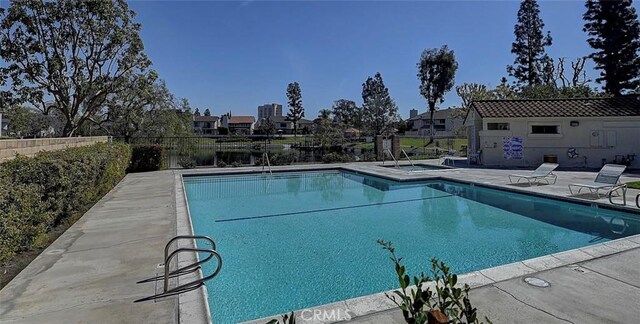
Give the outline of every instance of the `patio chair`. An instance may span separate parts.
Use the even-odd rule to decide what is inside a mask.
[[[509,180],[511,184],[514,184],[513,180],[517,179],[515,183],[519,183],[523,179],[527,180],[530,186],[533,184],[539,185],[540,181],[544,180],[547,184],[551,184],[547,178],[552,178],[555,185],[557,177],[553,172],[559,165],[555,163],[543,163],[535,170],[529,174],[512,174],[508,175]]]
[[[621,184],[619,180],[622,174],[626,170],[626,165],[606,164],[601,169],[593,182],[582,183],[578,184],[571,184],[568,186],[571,194],[574,194],[571,187],[578,187],[577,195],[582,189],[587,188],[591,193],[595,193],[598,198],[600,198],[600,190],[606,190],[605,196],[620,189],[626,189],[626,185]]]

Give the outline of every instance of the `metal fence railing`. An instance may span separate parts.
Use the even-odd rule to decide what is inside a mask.
[[[165,150],[167,158],[167,164],[169,168],[177,168],[184,167],[185,161],[192,161],[198,166],[249,165],[261,165],[264,153],[267,153],[272,165],[296,163],[313,163],[325,161],[327,153],[340,153],[340,157],[348,157],[350,161],[371,161],[374,157],[374,146],[371,138],[359,137],[345,138],[325,145],[313,136],[284,137],[276,136],[227,136],[213,135],[209,136],[154,137],[114,138],[114,141],[125,141],[132,145],[143,144],[154,144],[161,145]],[[412,137],[403,137],[401,141],[401,147],[411,156],[417,156],[421,158],[430,157],[437,158],[442,151],[454,149],[456,138],[437,138],[435,147],[424,147],[428,139]]]

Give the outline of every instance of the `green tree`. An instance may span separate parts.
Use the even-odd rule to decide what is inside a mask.
[[[57,110],[64,119],[63,136],[70,136],[101,109],[110,94],[119,93],[127,83],[121,81],[127,73],[146,69],[151,63],[144,53],[144,47],[139,35],[141,25],[133,21],[135,15],[124,0],[104,1],[28,1],[13,1],[2,15],[0,23],[0,57],[8,64],[0,69],[0,75],[9,75],[12,89],[21,101],[27,102],[47,114],[51,110]]]
[[[39,137],[43,135],[43,132],[48,132],[50,124],[50,120],[54,116],[45,116],[40,112],[33,109],[30,109],[20,105],[13,105],[5,110],[6,117],[10,120],[8,132],[20,137]]]
[[[504,76],[502,79],[501,77],[500,83],[496,88],[491,91],[494,96],[495,96],[495,99],[502,100],[513,99],[517,99],[517,93],[514,86],[509,85],[507,80]]]
[[[463,119],[467,116],[471,103],[476,100],[488,100],[495,99],[495,95],[486,85],[474,83],[464,83],[455,87],[456,93],[460,97],[462,105],[458,109],[454,110],[451,116],[452,119],[460,118]],[[453,131],[456,133],[460,133],[463,130],[459,129]]]
[[[211,116],[211,113],[209,109],[207,109],[209,108],[205,109],[204,114],[204,116]]]
[[[455,88],[457,94],[460,98],[462,103],[462,108],[468,109],[471,103],[476,100],[488,100],[493,99],[496,97],[486,85],[474,83],[464,83]]]
[[[374,135],[388,135],[392,129],[394,124],[398,118],[398,109],[394,101],[391,97],[388,89],[384,84],[381,74],[378,71],[373,78],[369,77],[363,84],[362,96],[363,100],[362,117],[362,121],[368,132]]]
[[[271,141],[271,137],[276,133],[276,126],[274,122],[269,118],[268,118],[261,120],[255,133],[267,135],[268,140]]]
[[[344,134],[342,126],[337,126],[332,123],[330,116],[332,110],[322,109],[319,113],[318,119],[314,121],[314,130],[313,134],[314,142],[320,147],[323,152],[325,152],[341,145],[344,139]]]
[[[289,112],[287,113],[286,120],[293,122],[294,132],[294,137],[297,137],[298,125],[299,120],[305,117],[304,109],[302,103],[302,98],[300,86],[297,82],[294,82],[289,84],[287,88],[287,92],[288,104],[290,108]]]
[[[332,108],[332,112],[339,122],[343,124],[348,127],[362,128],[362,110],[358,107],[354,101],[345,99],[340,99],[335,101]]]
[[[417,65],[418,67],[418,72],[417,76],[420,81],[420,93],[426,99],[430,115],[430,120],[431,128],[429,145],[433,142],[434,130],[434,124],[433,115],[435,111],[436,102],[444,102],[444,95],[454,86],[455,74],[458,67],[453,50],[449,50],[446,44],[439,49],[427,49],[423,51],[420,60]]]
[[[144,129],[144,135],[155,138],[160,139],[167,137],[186,136],[193,135],[193,131],[191,119],[186,117],[184,113],[171,107],[163,105],[157,109],[152,110],[148,112],[149,118],[146,118],[143,125]]]
[[[199,110],[199,108],[196,108],[194,113],[192,114],[195,116],[201,116],[201,114]]]
[[[188,99],[184,98],[181,98],[178,103],[178,109],[184,113],[190,115],[192,115],[190,103],[189,103]]]
[[[582,98],[602,96],[604,94],[598,92],[586,85],[559,87],[548,84],[542,84],[521,89],[517,94],[517,98],[522,99],[555,99],[578,98]]]
[[[318,118],[319,118],[323,120],[326,119],[326,120],[330,120],[330,117],[332,113],[332,110],[328,109],[321,109],[320,111],[319,109]]]
[[[620,95],[628,90],[632,91],[640,85],[640,59],[638,55],[640,50],[640,25],[636,11],[632,6],[632,0],[608,1],[594,1],[590,0],[586,2],[587,10],[583,17],[586,22],[583,30],[589,34],[588,43],[596,51],[589,56],[594,60],[596,70],[601,70],[600,77],[595,80],[599,83],[604,82],[604,91],[615,96]]]
[[[129,87],[125,90],[116,95],[113,95],[107,100],[104,118],[97,122],[98,126],[104,129],[112,136],[124,139],[127,143],[133,136],[146,136],[147,130],[145,128],[153,114],[152,111],[160,109],[164,109],[172,106],[173,97],[162,80],[158,80],[158,75],[154,72],[144,74],[129,75]]]
[[[519,86],[529,86],[542,84],[544,73],[543,68],[546,62],[548,63],[549,58],[545,53],[545,47],[550,46],[553,42],[549,31],[545,36],[543,33],[544,24],[540,16],[540,12],[538,4],[536,0],[523,0],[520,5],[517,16],[518,21],[514,28],[515,40],[512,44],[512,48],[511,52],[516,55],[514,64],[507,67],[508,74],[515,78]]]
[[[20,137],[24,136],[28,136],[29,127],[30,119],[30,113],[28,109],[20,105],[14,105],[5,109],[5,114],[4,118],[10,119],[9,129],[8,131],[15,134]]]

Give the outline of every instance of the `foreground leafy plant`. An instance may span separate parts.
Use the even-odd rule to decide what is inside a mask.
[[[286,314],[282,315],[282,322],[278,321],[280,320],[273,319],[266,323],[267,324],[281,324],[279,323],[286,324],[295,324],[296,322],[294,314],[294,312],[289,313],[291,314]]]
[[[450,268],[446,266],[444,262],[439,262],[436,258],[432,258],[432,278],[421,272],[419,276],[414,276],[412,281],[405,268],[402,264],[402,258],[397,257],[393,243],[382,240],[377,240],[380,245],[391,254],[391,259],[394,263],[400,289],[394,291],[394,295],[385,294],[391,300],[401,309],[406,322],[411,324],[434,323],[482,323],[477,318],[477,309],[472,306],[468,294],[470,288],[466,283],[462,288],[456,287],[457,281],[457,275],[450,273]],[[431,281],[435,282],[435,294],[426,284]],[[487,322],[491,323],[486,317]]]

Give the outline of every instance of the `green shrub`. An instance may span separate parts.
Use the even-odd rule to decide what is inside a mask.
[[[52,152],[42,152],[33,157],[18,156],[16,159],[0,164],[0,240],[0,264],[17,252],[36,247],[47,240],[47,232],[53,227],[76,216],[100,198],[123,178],[131,157],[131,150],[127,144],[119,143],[100,143],[95,145]]]
[[[131,145],[132,151],[131,161],[127,172],[138,172],[155,171],[164,169],[166,162],[166,157],[164,148],[160,145],[156,144],[150,144],[148,145]]]
[[[183,156],[178,159],[178,165],[182,167],[182,168],[191,169],[195,168],[197,165],[195,159],[194,159],[191,157],[187,156]]]
[[[332,153],[328,153],[323,155],[321,160],[325,163],[334,163],[351,162],[352,160],[351,156],[345,153],[333,152]]]
[[[227,166],[226,162],[225,162],[221,160],[220,159],[217,163],[217,167],[222,168],[226,167]]]
[[[411,279],[402,263],[402,258],[398,258],[395,253],[395,248],[392,242],[386,242],[382,240],[377,240],[383,249],[389,251],[394,265],[400,288],[394,291],[393,296],[385,292],[386,297],[396,304],[401,311],[406,322],[413,324],[438,323],[472,323],[477,324],[484,323],[477,318],[477,309],[472,306],[468,295],[470,288],[467,283],[461,288],[457,284],[458,276],[450,272],[450,268],[435,258],[431,260],[432,266],[431,273],[433,277],[429,277],[423,272]],[[433,291],[427,284],[432,281],[435,285]],[[492,322],[485,317],[485,321]]]
[[[299,160],[299,153],[295,152],[288,152],[284,153],[273,153],[269,154],[269,165],[274,166],[286,165],[290,165]],[[266,158],[265,160],[263,155],[262,157],[256,159],[254,166],[266,166],[267,164]]]

